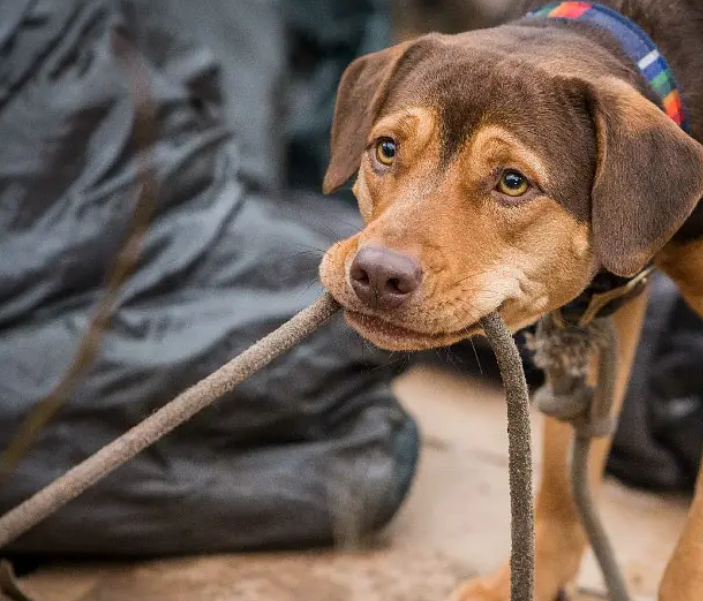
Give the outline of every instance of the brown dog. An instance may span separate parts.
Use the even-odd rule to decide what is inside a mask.
[[[340,84],[332,133],[331,160],[323,186],[330,193],[358,173],[354,187],[366,228],[328,251],[321,266],[322,282],[343,306],[350,326],[383,348],[409,350],[448,345],[478,332],[478,318],[497,309],[514,331],[573,301],[603,276],[627,280],[653,262],[677,282],[690,305],[703,316],[703,171],[703,99],[703,10],[684,0],[614,0],[607,3],[648,32],[675,73],[690,113],[691,137],[662,111],[645,77],[612,36],[589,24],[551,19],[521,19],[501,27],[452,36],[432,34],[362,58],[350,65]],[[536,507],[536,601],[550,601],[575,577],[586,542],[570,496],[567,474],[570,428],[547,418],[542,479]],[[661,601],[697,601],[703,598],[703,483],[699,485],[686,528],[664,577]],[[624,393],[644,312],[644,294],[615,314],[620,335],[618,407]],[[454,598],[463,601],[509,601],[508,566],[493,576],[466,584]],[[593,485],[600,480],[609,440],[596,444],[591,463]]]

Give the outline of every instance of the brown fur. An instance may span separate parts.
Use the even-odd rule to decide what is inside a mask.
[[[696,241],[698,205],[703,193],[703,146],[682,132],[655,104],[645,82],[611,40],[575,24],[518,22],[496,28],[452,36],[432,34],[359,59],[349,67],[340,84],[332,136],[332,155],[323,188],[330,193],[358,173],[354,188],[366,226],[360,233],[330,249],[321,266],[322,282],[344,307],[351,327],[384,348],[408,350],[447,345],[476,333],[478,318],[497,310],[515,331],[575,298],[603,268],[620,275],[632,275],[653,259],[678,282],[692,306],[703,316],[703,242]],[[548,601],[575,575],[584,545],[564,478],[568,440],[563,426],[548,423],[544,477],[537,507],[537,601]],[[422,268],[423,284],[398,308],[391,310],[366,305],[353,293],[348,269],[360,248],[369,245],[388,248],[410,255]],[[703,492],[698,492],[686,533],[662,587],[662,601],[694,601],[694,593],[673,583],[685,573],[697,583],[703,580],[703,533],[693,545],[690,532],[703,532]],[[642,317],[642,300],[619,313],[618,322],[622,336],[620,400],[624,392]],[[462,601],[508,601],[508,574],[505,568],[491,578],[468,585],[456,595]],[[523,198],[510,198],[495,188],[503,169],[518,169],[535,184]],[[377,139],[393,138],[398,150],[391,166],[379,164],[374,150]],[[592,478],[599,479],[608,441],[600,444]],[[690,112],[695,133],[700,131],[703,106],[697,102]],[[637,15],[654,5],[644,0],[627,4]],[[670,41],[660,47],[672,49],[674,69],[683,60]],[[697,82],[686,86],[689,102],[694,101]],[[690,73],[677,74],[686,83]]]

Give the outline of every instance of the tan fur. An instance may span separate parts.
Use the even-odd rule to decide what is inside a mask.
[[[678,283],[691,306],[703,317],[703,241],[683,245],[672,241],[703,197],[703,145],[685,134],[641,93],[618,57],[599,41],[562,29],[524,27],[519,24],[453,36],[430,35],[354,61],[340,83],[332,135],[331,158],[323,189],[330,193],[358,173],[354,189],[366,226],[360,233],[332,247],[323,258],[320,273],[323,284],[343,306],[349,324],[368,340],[390,350],[414,350],[451,344],[476,333],[478,319],[497,310],[515,331],[576,298],[602,268],[619,275],[634,274],[653,258]],[[586,543],[574,509],[567,473],[571,426],[545,420],[544,471],[536,511],[536,601],[548,601],[575,576]],[[359,249],[370,245],[404,253],[421,267],[422,281],[393,309],[372,307],[355,295],[349,271]],[[662,585],[661,601],[698,601],[703,585],[703,482],[699,486],[690,518]],[[620,336],[617,408],[622,402],[644,313],[643,296],[616,315]],[[497,573],[464,586],[454,597],[457,601],[509,601],[509,572],[507,565]],[[536,184],[522,199],[509,198],[495,189],[501,171],[516,168]],[[610,439],[596,442],[589,471],[593,486],[599,486]],[[398,142],[393,164],[382,167],[375,158],[375,143],[386,136]]]
[[[675,281],[689,305],[703,318],[703,239],[685,245],[669,244],[657,258],[657,265]]]
[[[501,128],[487,127],[478,130],[453,164],[444,173],[437,170],[438,143],[430,111],[412,110],[383,119],[374,129],[374,136],[394,136],[400,139],[399,167],[395,177],[378,177],[371,166],[372,151],[364,157],[355,189],[367,226],[362,232],[333,248],[322,261],[321,275],[324,285],[346,307],[349,324],[377,345],[395,350],[443,346],[455,342],[477,331],[476,322],[484,315],[499,308],[512,329],[524,327],[577,295],[593,268],[587,229],[554,200],[545,195],[517,208],[498,207],[488,182],[497,165],[509,162],[539,180],[549,179],[548,173],[534,153]],[[397,326],[412,329],[416,335],[390,335],[376,322],[365,322],[353,313],[370,313],[355,297],[348,280],[349,266],[360,246],[377,243],[410,254],[422,264],[425,279],[421,293],[409,304],[390,316],[378,316]],[[415,131],[421,132],[417,143],[413,141]]]
[[[660,601],[693,601],[701,598],[703,587],[703,470],[699,475],[695,495],[684,530],[664,576],[660,594]],[[698,315],[703,319],[703,239],[686,245],[670,244],[658,258],[658,264],[677,284],[687,302]]]
[[[685,526],[674,553],[665,572],[660,591],[660,601],[695,601],[701,598],[701,593],[703,589],[703,476],[699,474],[697,486],[693,502]]]

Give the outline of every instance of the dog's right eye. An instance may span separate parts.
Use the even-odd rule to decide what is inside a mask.
[[[392,165],[395,159],[397,152],[397,145],[394,140],[387,138],[382,138],[377,142],[375,151],[377,160],[382,164],[388,166]]]
[[[500,192],[511,197],[519,197],[524,195],[529,189],[530,185],[526,177],[516,170],[507,170],[502,174],[497,187]]]

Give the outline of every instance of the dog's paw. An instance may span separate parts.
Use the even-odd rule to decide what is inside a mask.
[[[505,582],[501,579],[493,578],[480,578],[470,581],[462,585],[449,597],[448,601],[510,601],[510,585],[509,581]]]
[[[462,585],[451,595],[447,601],[511,601],[510,596],[510,587],[509,583],[497,578],[478,578]],[[561,589],[553,601],[568,601],[569,597],[564,589]]]

